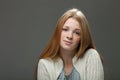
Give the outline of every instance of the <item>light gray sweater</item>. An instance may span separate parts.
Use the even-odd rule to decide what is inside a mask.
[[[104,72],[102,63],[100,57],[98,53],[95,49],[91,49],[87,50],[84,56],[78,60],[77,59],[77,58],[78,57],[74,56],[72,62],[73,60],[73,64],[76,69],[80,74],[81,80],[104,80]],[[37,80],[57,80],[57,79],[63,68],[63,61],[59,58],[58,60],[54,61],[50,59],[40,59],[38,65],[37,76]]]

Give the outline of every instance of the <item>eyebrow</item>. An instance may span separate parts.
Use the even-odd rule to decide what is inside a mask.
[[[63,26],[64,29],[64,27],[69,28],[69,26]]]

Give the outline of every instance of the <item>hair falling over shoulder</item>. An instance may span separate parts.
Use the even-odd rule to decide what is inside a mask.
[[[78,47],[77,48],[77,54],[76,54],[78,57],[79,58],[83,57],[84,54],[87,49],[91,48],[96,49],[96,48],[92,39],[92,37],[90,31],[88,22],[84,14],[80,10],[76,8],[73,8],[68,10],[59,18],[54,31],[53,34],[48,43],[41,54],[40,55],[39,59],[47,58],[56,59],[59,57],[60,41],[62,28],[64,24],[66,21],[67,20],[70,18],[72,18],[76,19],[79,23],[80,24],[82,33],[81,34],[81,39]],[[102,61],[103,61],[102,58],[101,54],[100,56]],[[35,79],[37,80],[37,78]]]
[[[56,25],[55,31],[54,32],[52,36],[47,45],[43,51],[40,56],[40,60],[42,58],[51,58],[53,59],[59,57],[59,47],[60,41],[61,31],[63,26],[67,19],[72,18],[76,19],[79,23],[81,26],[82,32],[82,36],[78,49],[77,47],[78,51],[78,57],[82,57],[83,56],[85,51],[87,50],[85,49],[91,48],[95,48],[95,46],[94,46],[90,32],[88,23],[86,18],[84,14],[79,10],[75,8],[71,9],[70,9],[63,14],[58,21]]]

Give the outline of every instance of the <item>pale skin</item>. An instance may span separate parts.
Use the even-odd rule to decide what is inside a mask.
[[[62,58],[64,65],[64,69],[66,73],[66,75],[69,75],[73,67],[72,59],[74,56],[76,52],[76,49],[79,43],[80,43],[81,35],[81,30],[79,22],[75,19],[73,18],[69,18],[65,23],[63,26],[61,34],[60,49],[60,54]]]

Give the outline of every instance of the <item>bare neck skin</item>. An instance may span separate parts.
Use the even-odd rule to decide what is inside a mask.
[[[69,75],[73,67],[72,57],[73,58],[75,54],[75,51],[69,51],[61,49],[60,50],[60,54],[64,64],[64,69],[66,73],[66,75]]]

